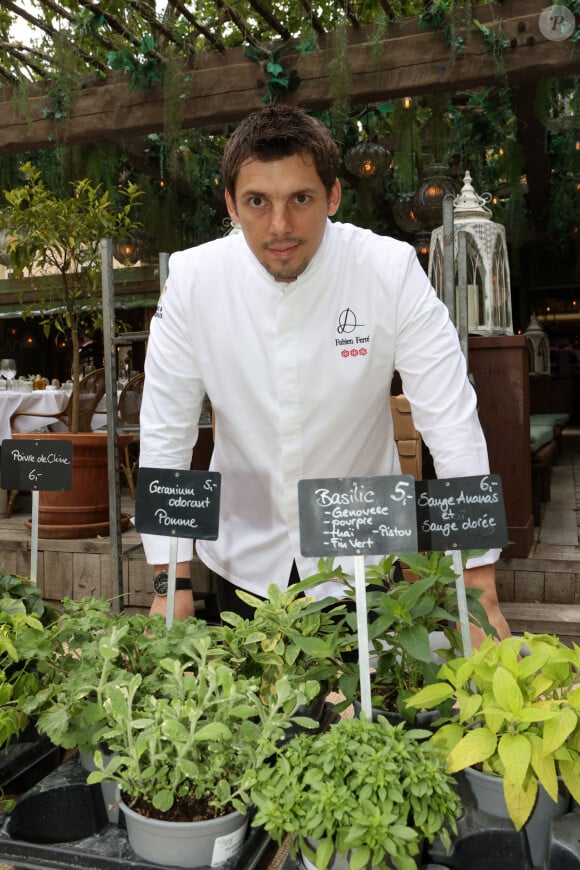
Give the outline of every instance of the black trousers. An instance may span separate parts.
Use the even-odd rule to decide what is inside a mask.
[[[245,619],[252,619],[254,615],[255,609],[244,602],[237,596],[236,592],[239,587],[237,587],[221,576],[214,574],[214,578],[216,583],[217,603],[219,612],[230,611],[237,613]],[[295,562],[293,562],[289,579],[289,585],[299,582],[300,578],[296,566]]]

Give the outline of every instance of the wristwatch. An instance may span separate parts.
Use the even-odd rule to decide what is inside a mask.
[[[168,591],[168,571],[161,571],[154,576],[153,581],[153,590],[155,595],[160,596],[166,596]],[[185,590],[192,590],[192,583],[191,578],[183,578],[177,577],[175,587],[176,591]]]

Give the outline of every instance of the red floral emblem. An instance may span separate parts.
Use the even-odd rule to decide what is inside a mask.
[[[350,356],[348,355],[350,355],[348,350],[342,350],[341,352],[341,356],[345,358]]]

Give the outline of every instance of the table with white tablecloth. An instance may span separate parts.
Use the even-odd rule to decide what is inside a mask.
[[[35,390],[27,392],[15,390],[0,391],[0,445],[3,440],[13,437],[10,422],[12,415],[19,411],[34,412],[42,414],[57,414],[62,412],[68,403],[70,396],[68,392],[57,390]],[[16,418],[14,422],[14,432],[31,432],[58,423],[57,419],[49,417],[23,416]]]

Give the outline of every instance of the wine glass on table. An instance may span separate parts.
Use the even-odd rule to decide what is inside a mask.
[[[8,389],[12,389],[12,382],[15,377],[17,372],[16,363],[15,359],[5,358],[0,361],[0,373],[8,382]]]

